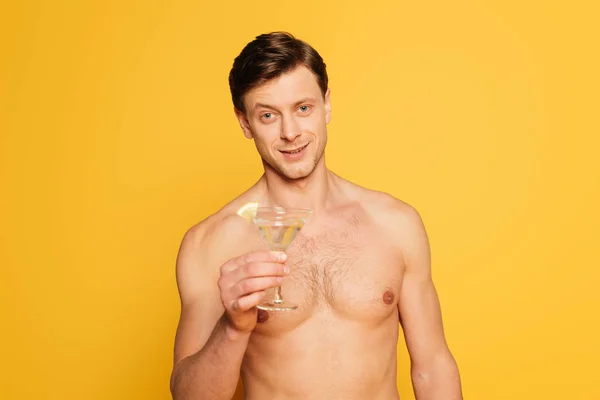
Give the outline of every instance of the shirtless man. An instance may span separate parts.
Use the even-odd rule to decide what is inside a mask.
[[[258,36],[236,58],[229,79],[236,116],[246,137],[253,140],[264,164],[264,175],[251,188],[209,218],[190,229],[183,238],[177,262],[177,281],[182,303],[181,316],[176,336],[171,389],[174,399],[232,399],[241,374],[246,400],[295,399],[391,400],[399,398],[396,383],[396,347],[401,323],[411,360],[411,375],[416,399],[462,399],[458,368],[445,340],[438,298],[431,278],[429,244],[420,216],[411,206],[386,194],[362,188],[334,174],[326,167],[324,153],[332,107],[325,66],[319,54],[307,44],[283,32]],[[244,204],[257,201],[264,205],[313,209],[312,214],[286,253],[267,252],[255,226],[235,213]],[[268,312],[256,309],[266,290],[281,283],[283,298],[300,306],[294,311]]]

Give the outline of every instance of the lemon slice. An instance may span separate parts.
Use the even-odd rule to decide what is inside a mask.
[[[257,202],[251,202],[246,204],[239,209],[238,208],[237,214],[243,218],[249,221],[253,221],[254,218],[256,214],[259,203]]]

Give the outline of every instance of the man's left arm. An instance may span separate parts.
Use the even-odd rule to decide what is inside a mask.
[[[400,225],[395,225],[399,231],[401,248],[405,263],[405,272],[398,305],[401,323],[411,361],[411,376],[416,400],[462,400],[462,390],[457,364],[448,347],[444,333],[439,299],[434,286],[431,273],[431,261],[429,241],[422,221],[417,211],[407,205],[403,205],[399,211]]]

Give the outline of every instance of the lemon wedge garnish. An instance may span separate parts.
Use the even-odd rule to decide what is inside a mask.
[[[239,209],[238,208],[237,214],[243,218],[249,221],[253,221],[254,218],[256,214],[259,204],[258,202],[249,202],[251,203],[247,203]]]

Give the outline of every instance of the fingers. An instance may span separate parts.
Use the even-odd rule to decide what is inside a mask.
[[[290,270],[289,266],[277,263],[254,262],[256,263],[250,263],[243,266],[232,272],[233,275],[235,275],[235,280],[240,281],[249,278],[273,276],[283,276],[288,274]]]
[[[249,265],[256,275],[248,275],[243,272],[239,272],[235,271],[219,281],[223,302],[227,305],[231,304],[231,308],[235,310],[237,300],[245,296],[258,292],[264,292],[266,289],[281,285],[283,280],[283,276],[289,272],[289,268],[280,264],[272,264],[258,263]],[[238,270],[243,271],[247,268],[243,267]]]
[[[266,289],[281,285],[284,276],[290,272],[290,267],[284,264],[288,256],[282,252],[270,252],[262,251],[247,254],[231,260],[224,264],[221,268],[221,276],[218,282],[222,301],[226,308],[235,313],[244,312],[256,306],[265,295]]]
[[[241,281],[232,289],[234,297],[237,298],[256,292],[263,291],[269,288],[281,285],[283,278],[281,277],[259,277],[257,278],[251,278],[245,279]]]
[[[221,275],[226,275],[243,267],[244,269],[240,271],[240,278],[247,275],[252,276],[256,275],[261,276],[272,274],[274,270],[270,269],[263,270],[258,264],[282,264],[287,260],[287,256],[285,253],[277,251],[262,251],[258,252],[250,253],[230,260],[221,266]]]
[[[267,294],[263,291],[255,292],[248,295],[244,296],[233,302],[232,307],[234,311],[239,312],[244,312],[249,310],[258,305],[265,296]]]
[[[246,254],[239,257],[234,260],[239,267],[245,264],[260,262],[282,263],[287,260],[287,256],[284,252],[268,251],[260,251]]]

